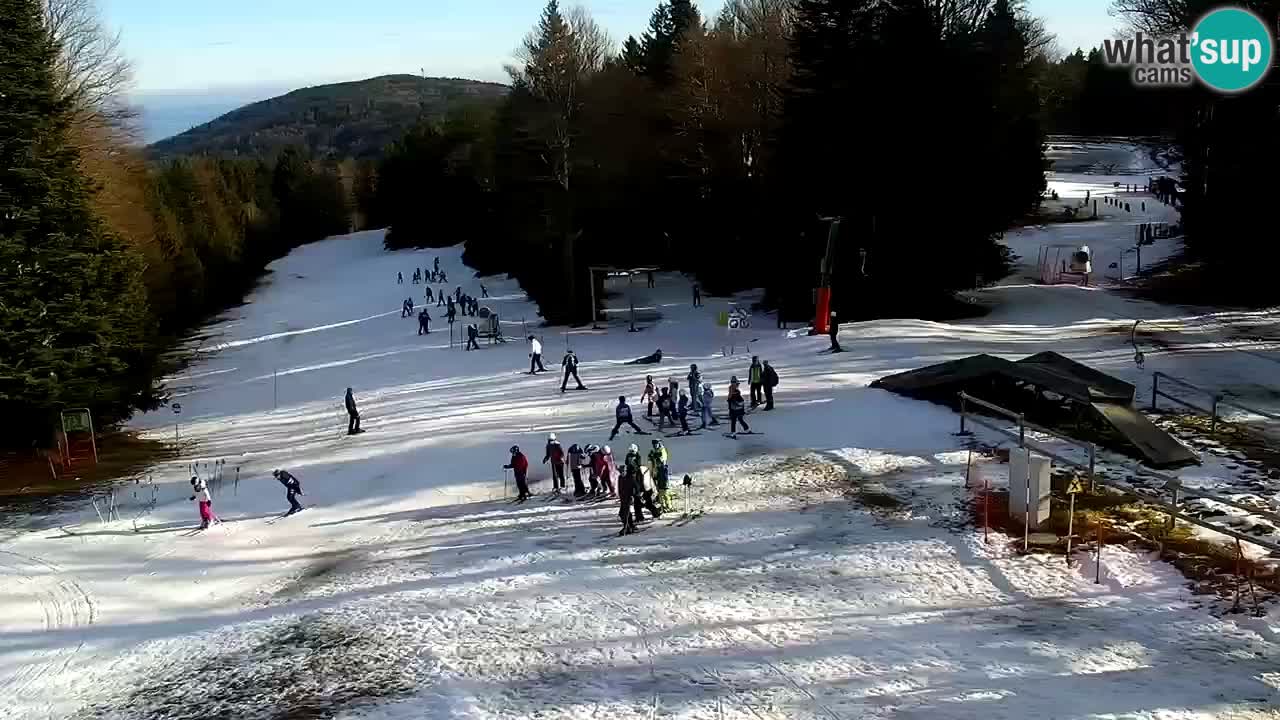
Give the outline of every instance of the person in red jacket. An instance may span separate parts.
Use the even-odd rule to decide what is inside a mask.
[[[560,495],[567,486],[565,471],[565,452],[556,437],[555,433],[549,433],[543,465],[550,461],[552,470],[553,492]]]
[[[519,494],[516,502],[525,502],[530,496],[527,480],[527,475],[529,464],[527,457],[521,452],[519,447],[514,445],[510,448],[511,458],[511,462],[502,467],[513,470]]]

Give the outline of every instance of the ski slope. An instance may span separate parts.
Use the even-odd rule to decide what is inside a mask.
[[[644,331],[539,328],[535,309],[512,280],[484,280],[514,342],[468,353],[452,347],[433,303],[433,333],[422,337],[397,308],[410,293],[420,306],[423,287],[394,281],[438,257],[453,283],[478,296],[478,282],[460,261],[461,249],[386,253],[377,231],[307,245],[273,264],[265,284],[195,341],[201,359],[172,380],[186,457],[153,470],[156,491],[124,487],[122,519],[102,524],[90,506],[57,518],[56,529],[24,532],[0,545],[0,718],[825,718],[1269,718],[1277,711],[1280,651],[1272,621],[1214,617],[1174,569],[1122,547],[1107,548],[1097,585],[1092,557],[1018,557],[966,527],[965,461],[951,411],[866,387],[881,375],[980,352],[1016,357],[1051,348],[1146,387],[1156,369],[1214,386],[1260,387],[1274,377],[1275,352],[1263,344],[1241,351],[1226,337],[1233,324],[1267,325],[1274,317],[1168,307],[1130,299],[1107,288],[1039,287],[1016,277],[979,295],[996,308],[985,318],[957,323],[893,320],[843,325],[844,354],[824,355],[827,339],[774,329],[771,317],[755,317],[750,354],[721,355],[727,334],[713,322],[728,298],[690,308],[688,280],[661,273],[654,291],[617,284],[663,317]],[[720,414],[730,374],[745,379],[751,353],[772,361],[781,376],[776,412],[750,415],[756,434],[729,440],[716,430],[668,441],[674,475],[692,474],[691,521],[667,516],[620,540],[616,505],[535,500],[517,507],[502,500],[507,447],[518,443],[531,458],[535,491],[548,490],[541,451],[548,431],[568,444],[605,443],[618,395],[637,401],[646,373],[683,380],[693,362],[715,386]],[[226,523],[196,535],[187,463],[227,462],[214,507]],[[1064,226],[1098,247],[1131,237],[1130,218]],[[303,481],[307,511],[282,520],[283,490],[268,473],[286,467]],[[1161,334],[1141,370],[1132,364],[1127,330],[1143,318]],[[588,391],[559,393],[558,360],[566,344],[577,352]],[[529,376],[525,327],[542,336],[550,374]],[[341,395],[354,387],[367,433],[348,438]],[[1022,230],[1009,239],[1017,253],[1057,239],[1054,226]],[[134,425],[160,437],[173,436],[175,415],[167,410],[138,418]],[[1053,177],[1080,197],[1095,178]],[[659,366],[626,365],[657,347],[666,355]],[[624,434],[611,444],[620,462],[628,442],[652,439]],[[1199,477],[1221,466],[1186,470]]]

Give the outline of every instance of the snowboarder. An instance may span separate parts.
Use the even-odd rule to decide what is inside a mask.
[[[648,434],[639,428],[633,421],[631,408],[627,405],[625,396],[619,396],[619,401],[615,411],[615,415],[616,421],[615,426],[611,432],[609,439],[613,440],[623,424],[629,425],[636,434]]]
[[[702,303],[700,285],[695,282],[692,286],[693,307],[701,307]]]
[[[425,334],[429,334],[429,328],[430,318],[425,307],[418,313],[419,327],[418,335],[420,336]]]
[[[553,489],[554,494],[560,494],[567,486],[565,475],[565,452],[556,437],[555,433],[549,433],[543,463],[551,462]]]
[[[656,503],[661,512],[669,512],[673,506],[669,485],[669,454],[661,440],[654,439],[648,457],[650,465],[651,476],[654,480],[656,488]]]
[[[517,502],[525,502],[530,496],[530,494],[527,482],[528,462],[527,458],[520,450],[518,446],[513,445],[510,449],[511,458],[511,462],[503,467],[512,470],[514,475],[518,491],[518,495]]]
[[[568,462],[571,474],[574,480],[574,498],[581,498],[586,495],[586,491],[582,476],[582,470],[586,462],[587,455],[581,447],[575,443],[570,446],[568,450]]]
[[[487,298],[489,297],[486,286],[481,282],[480,286],[482,294],[481,298]]]
[[[675,423],[673,418],[674,406],[672,396],[668,388],[663,388],[660,393],[657,404],[659,413],[658,426],[659,431],[663,430],[666,422],[670,422],[674,428]]]
[[[779,384],[779,377],[775,370],[771,365],[769,361],[765,360],[763,366],[763,390],[765,401],[764,411],[770,411],[774,409],[774,403],[773,396],[774,388]]]
[[[212,498],[205,483],[197,477],[193,476],[190,481],[193,493],[189,500],[197,502],[201,521],[200,530],[208,529],[211,522],[221,522],[212,509]]]
[[[304,509],[296,497],[305,494],[302,490],[300,483],[293,475],[284,470],[276,469],[271,474],[286,488],[286,498],[290,505],[290,508],[286,515],[291,515]]]
[[[829,318],[829,336],[831,344],[830,352],[835,353],[843,352],[838,340],[839,328],[839,324],[837,320],[837,313],[831,310]]]
[[[730,435],[736,437],[737,433],[737,425],[741,424],[744,432],[751,432],[749,427],[745,420],[746,402],[740,391],[738,381],[735,375],[731,380],[727,401],[731,428]]]
[[[471,323],[467,327],[468,338],[466,348],[467,351],[473,350],[479,350],[478,339],[479,332],[478,327],[475,323]]]
[[[755,408],[763,402],[763,367],[760,362],[758,356],[753,356],[749,371],[749,381],[751,401],[751,407]]]
[[[685,390],[681,390],[679,399],[677,403],[676,411],[676,415],[680,422],[682,434],[688,434],[690,430],[687,419],[690,405],[690,400]]]
[[[403,276],[402,272],[398,272],[397,275],[397,283],[399,284],[403,284]]]
[[[702,393],[700,406],[701,412],[701,425],[700,429],[704,429],[709,425],[714,427],[719,424],[712,411],[712,406],[714,395],[712,387],[710,383],[704,383],[702,386]]]
[[[646,418],[652,418],[654,409],[654,405],[656,401],[656,391],[652,375],[647,375],[645,387],[640,399],[641,404],[647,403]]]
[[[353,389],[349,387],[346,391],[345,400],[345,405],[349,418],[348,435],[354,435],[362,432],[360,425],[360,419],[353,393]]]
[[[565,392],[567,388],[567,383],[571,375],[576,382],[578,391],[587,389],[578,376],[578,358],[572,349],[567,351],[562,360],[563,376],[561,392]]]
[[[647,356],[630,361],[626,364],[657,364],[661,362],[663,356],[660,348],[653,353]]]
[[[530,343],[530,375],[546,371],[541,359],[542,351],[542,345],[540,341],[532,335],[528,335],[527,339]]]

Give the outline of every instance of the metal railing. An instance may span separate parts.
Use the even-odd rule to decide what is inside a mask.
[[[1280,544],[1248,535],[1231,528],[1185,514],[1177,505],[1179,496],[1201,498],[1241,510],[1257,516],[1280,522],[1280,513],[1255,508],[1204,491],[1184,487],[1179,479],[1171,475],[1128,463],[1118,463],[1124,469],[1166,481],[1162,489],[1172,492],[1172,501],[1166,500],[1153,492],[1111,479],[1098,480],[1095,472],[1096,456],[1094,445],[1027,422],[1023,415],[962,392],[960,396],[961,433],[967,435],[966,422],[975,423],[1018,441],[1020,448],[1033,450],[1064,464],[1087,472],[1091,485],[1101,485],[1136,497],[1158,508],[1168,516],[1271,551],[1280,552]],[[1043,432],[1089,451],[1089,459],[1087,464],[1051,451],[1042,444],[1025,438],[1028,426],[1037,432]],[[969,402],[992,412],[1017,421],[1020,429],[1016,432],[968,412]],[[1029,538],[1024,535],[1024,549]]]
[[[1211,417],[1210,432],[1216,431],[1216,426],[1219,420],[1219,410],[1221,406],[1227,406],[1273,420],[1280,420],[1280,414],[1264,411],[1244,405],[1234,399],[1227,393],[1215,392],[1161,372],[1153,372],[1151,410],[1158,410],[1158,399],[1162,397],[1182,406]],[[1211,401],[1208,409],[1160,390],[1160,381],[1162,377],[1168,382],[1206,396]]]

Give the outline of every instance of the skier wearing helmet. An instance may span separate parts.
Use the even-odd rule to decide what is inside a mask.
[[[556,437],[556,433],[549,433],[543,463],[551,462],[553,489],[554,494],[560,494],[567,486],[565,474],[565,455],[564,450]]]
[[[527,480],[527,475],[529,463],[527,457],[523,454],[518,446],[513,445],[510,449],[511,458],[511,462],[503,467],[512,470],[516,481],[518,492],[517,502],[521,503],[527,500],[530,496]]]
[[[582,469],[586,464],[586,459],[587,453],[576,443],[570,446],[567,452],[569,469],[575,483],[574,492],[574,498],[581,498],[586,495],[586,491],[582,475]]]
[[[603,491],[607,491],[609,497],[615,497],[616,495],[613,479],[617,474],[616,462],[609,445],[603,447],[601,454],[601,467],[600,480],[603,486]]]
[[[286,498],[290,505],[290,509],[285,515],[291,515],[304,509],[297,499],[297,496],[304,494],[297,478],[285,470],[277,469],[271,473],[286,489]]]
[[[633,421],[631,408],[626,402],[626,396],[619,396],[619,401],[616,407],[615,412],[616,423],[610,434],[609,439],[611,441],[616,438],[618,432],[624,423],[629,425],[636,434],[647,435],[648,433],[640,429]]]
[[[618,493],[620,500],[619,516],[623,523],[623,531],[619,534],[628,534],[635,532],[636,524],[644,520],[643,509],[647,508],[654,519],[660,517],[660,512],[653,502],[652,489],[646,482],[643,463],[637,444],[631,444],[624,460],[624,469],[619,479]]]
[[[650,471],[656,487],[657,505],[662,512],[670,511],[673,505],[669,489],[669,454],[661,440],[654,439],[648,457],[650,465]]]

